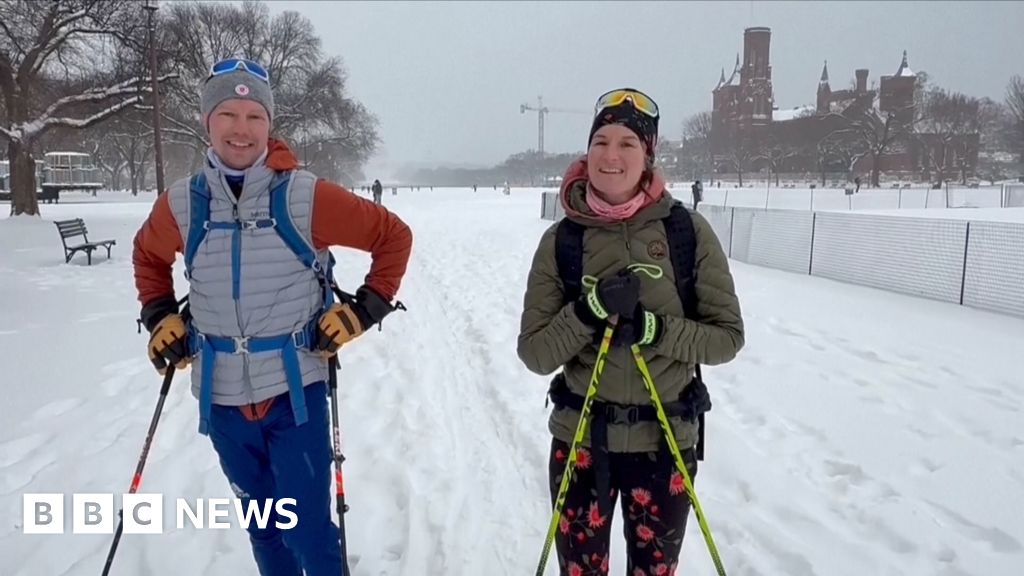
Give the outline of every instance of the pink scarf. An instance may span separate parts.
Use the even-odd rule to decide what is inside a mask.
[[[620,221],[625,220],[631,217],[648,204],[649,199],[645,191],[640,190],[629,200],[624,203],[616,205],[610,204],[596,193],[592,186],[588,185],[585,199],[588,206],[597,216],[614,221]]]

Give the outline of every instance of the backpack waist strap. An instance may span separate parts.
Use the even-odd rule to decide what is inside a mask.
[[[189,324],[189,345],[192,354],[202,353],[200,387],[200,416],[199,433],[207,436],[212,407],[213,372],[217,354],[228,354],[243,355],[262,352],[281,351],[295,423],[298,427],[308,421],[308,411],[306,406],[298,354],[299,349],[315,350],[318,317],[313,317],[303,329],[288,334],[266,337],[229,337],[206,335],[198,332]]]

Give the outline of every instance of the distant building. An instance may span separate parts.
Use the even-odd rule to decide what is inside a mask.
[[[895,122],[905,126],[912,124],[917,114],[917,77],[909,66],[906,51],[894,74],[881,76],[878,89],[868,87],[868,69],[857,69],[850,88],[833,90],[826,61],[821,71],[814,103],[787,109],[778,109],[774,98],[770,52],[771,30],[765,26],[745,29],[742,62],[738,54],[731,74],[727,78],[722,68],[719,81],[713,90],[711,148],[716,161],[716,172],[727,174],[734,171],[735,156],[741,156],[747,172],[763,170],[766,163],[764,150],[773,146],[784,158],[778,166],[780,172],[815,174],[825,169],[830,172],[849,172],[850,177],[868,174],[872,168],[870,154],[855,162],[851,172],[843,157],[830,157],[820,152],[819,144],[827,139],[838,147],[852,148],[854,136],[842,132],[850,127],[849,119],[873,107],[883,118],[893,112]],[[935,137],[917,130],[912,138],[903,138],[879,159],[879,170],[894,177],[920,179],[929,177],[929,155],[935,153]],[[964,136],[966,146],[955,146],[956,152],[948,154],[946,162],[947,175],[952,176],[963,161],[973,174],[978,155],[978,134]],[[967,150],[964,159],[959,156],[961,150]]]

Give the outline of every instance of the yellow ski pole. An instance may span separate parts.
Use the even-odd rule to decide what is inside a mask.
[[[678,445],[646,363],[642,356],[638,345],[632,344],[631,351],[656,410],[657,416],[666,438],[672,455],[684,481],[684,485],[717,572],[718,576],[726,576],[725,569],[715,544],[705,516],[694,489],[691,477],[683,461]]]
[[[612,316],[608,320],[599,349],[597,358],[585,397],[580,416],[560,485],[539,563],[536,572],[536,576],[542,576],[551,550],[560,519],[570,482],[570,478],[574,471],[577,455],[577,449],[583,440],[589,420],[590,410],[604,366],[617,320],[617,316]]]

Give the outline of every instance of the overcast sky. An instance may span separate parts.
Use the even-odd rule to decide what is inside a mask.
[[[543,96],[546,106],[590,111],[598,94],[627,84],[649,93],[662,109],[662,137],[679,138],[682,121],[690,114],[711,109],[711,92],[724,66],[727,77],[741,48],[745,26],[770,26],[772,75],[777,107],[786,108],[813,102],[823,60],[827,59],[834,89],[847,87],[858,67],[870,69],[869,84],[897,70],[903,50],[908,50],[911,69],[927,71],[936,84],[972,95],[1002,99],[1007,82],[1013,74],[1024,74],[1024,2],[647,2],[269,2],[273,15],[287,9],[301,12],[313,20],[327,54],[341,56],[349,75],[348,92],[377,114],[383,146],[373,164],[381,169],[411,162],[489,165],[537,145],[536,113],[521,114],[519,106]],[[591,119],[586,114],[551,114],[547,116],[545,147],[551,153],[584,149]]]

